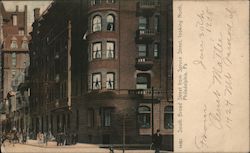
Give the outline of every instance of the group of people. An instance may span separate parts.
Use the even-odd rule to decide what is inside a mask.
[[[75,132],[71,133],[58,132],[56,136],[56,138],[57,146],[70,145],[76,144],[77,142],[77,134]]]
[[[7,140],[14,145],[15,143],[19,143],[26,144],[27,140],[27,135],[26,131],[20,131],[12,130],[8,132],[3,132],[1,136],[1,141],[3,145],[4,143],[4,141]]]

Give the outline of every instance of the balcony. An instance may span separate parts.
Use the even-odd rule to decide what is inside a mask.
[[[146,103],[144,102],[148,103],[152,103],[152,89],[130,89],[132,90],[128,90],[128,94],[131,96],[143,98],[144,99],[143,102]],[[158,103],[160,98],[162,98],[163,94],[162,96],[162,91],[159,89],[154,89],[154,95],[153,93],[154,97],[153,102],[156,103]]]
[[[142,57],[138,57],[137,59],[136,57],[136,62],[135,66],[137,70],[145,71],[150,70],[153,66],[153,59],[152,58]]]
[[[152,15],[155,11],[157,8],[158,5],[159,7],[159,1],[157,0],[140,0],[137,5],[137,9],[139,14],[150,15]]]
[[[143,43],[147,42],[148,43],[152,42],[155,38],[156,33],[155,30],[149,29],[138,29],[136,33],[136,41],[139,43]]]

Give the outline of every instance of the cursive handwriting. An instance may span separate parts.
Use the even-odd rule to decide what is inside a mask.
[[[207,105],[204,105],[203,114],[203,130],[201,136],[195,136],[195,145],[198,149],[205,148],[203,147],[207,148],[208,147],[207,142],[208,137],[207,134],[208,127],[207,126]]]

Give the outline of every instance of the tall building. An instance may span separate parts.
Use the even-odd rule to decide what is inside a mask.
[[[17,123],[17,120],[15,116],[20,116],[19,112],[16,107],[17,106],[15,94],[17,90],[19,84],[24,81],[24,73],[25,69],[29,64],[29,55],[28,42],[30,38],[27,32],[27,6],[25,6],[24,11],[20,13],[18,5],[14,12],[5,11],[4,21],[2,26],[3,32],[3,43],[1,52],[2,56],[1,60],[3,77],[2,79],[3,95],[3,102],[5,105],[5,113],[8,114],[8,120],[6,124],[6,128],[10,129],[11,127],[15,127]]]
[[[173,150],[173,111],[172,88],[172,2],[164,0],[118,0],[95,0],[85,1],[77,0],[73,2],[57,0],[53,2],[43,14],[39,15],[39,10],[35,9],[35,20],[33,27],[31,45],[31,64],[30,68],[31,82],[31,112],[32,120],[31,128],[34,132],[43,131],[51,131],[54,135],[58,132],[77,133],[79,142],[110,144],[147,144],[151,142],[152,134],[158,129],[162,130],[164,147],[169,150]]]

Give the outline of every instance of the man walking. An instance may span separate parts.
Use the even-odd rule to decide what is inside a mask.
[[[160,153],[160,149],[162,141],[162,134],[161,136],[160,131],[158,128],[157,131],[153,136],[153,142],[155,150],[155,153]]]

